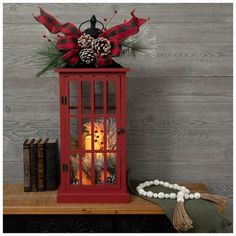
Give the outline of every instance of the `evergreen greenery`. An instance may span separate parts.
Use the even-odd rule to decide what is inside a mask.
[[[36,78],[40,77],[42,75],[48,71],[57,68],[65,67],[66,66],[66,62],[62,60],[62,56],[63,56],[65,52],[58,50],[56,46],[57,39],[58,38],[55,37],[51,38],[47,38],[43,44],[40,48],[36,49],[35,54],[36,61],[37,61],[41,68],[41,70],[36,74]],[[155,39],[149,38],[147,40],[146,34],[144,31],[143,35],[143,39],[139,37],[135,36],[129,38],[121,42],[121,52],[120,56],[127,56],[136,57],[137,54],[140,54],[155,57],[158,45],[157,44]]]
[[[35,51],[35,57],[37,61],[41,68],[41,69],[36,75],[37,79],[39,77],[46,72],[55,68],[57,68],[64,67],[66,63],[62,60],[63,52],[58,50],[56,47],[56,39],[54,38],[50,39],[49,40],[49,41],[44,42],[42,46]]]
[[[145,54],[148,49],[149,49],[148,45],[146,45],[139,40],[138,38],[134,37],[130,37],[122,42],[121,48],[121,52],[120,56],[129,56],[136,57],[136,56],[138,53]]]

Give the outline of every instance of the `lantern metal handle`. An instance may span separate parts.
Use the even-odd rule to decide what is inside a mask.
[[[96,19],[95,15],[93,15],[91,19],[86,21],[82,22],[79,27],[79,30],[81,30],[81,26],[85,24],[86,23],[90,22],[92,30],[93,29],[94,29],[96,25],[96,23],[100,23],[102,27],[101,31],[102,30],[104,29],[104,24],[100,21]]]
[[[125,133],[125,129],[123,128],[119,128],[117,131],[118,134],[122,134]]]

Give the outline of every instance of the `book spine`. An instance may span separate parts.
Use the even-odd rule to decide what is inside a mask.
[[[45,186],[44,169],[44,145],[40,144],[39,146],[38,144],[37,155],[38,153],[37,159],[38,157],[38,167],[37,165],[38,171],[38,189],[39,191],[43,191],[45,190]]]
[[[45,160],[46,172],[45,174],[46,190],[55,190],[58,188],[58,184],[59,180],[58,181],[59,176],[58,169],[58,144],[57,142],[52,144],[46,143],[46,151]]]
[[[25,192],[29,192],[31,191],[30,176],[30,146],[28,145],[24,145],[23,148],[24,165],[24,190]]]
[[[31,190],[32,192],[36,192],[37,190],[37,145],[34,144],[30,146],[30,174]]]

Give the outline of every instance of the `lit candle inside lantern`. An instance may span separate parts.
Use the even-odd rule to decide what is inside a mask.
[[[89,135],[85,137],[85,150],[91,150],[91,147],[92,139],[91,135]]]
[[[91,150],[92,138],[92,137],[93,136],[89,135],[85,137],[85,150]],[[96,142],[94,142],[94,149],[96,150],[100,150],[101,148],[101,147],[98,141]]]

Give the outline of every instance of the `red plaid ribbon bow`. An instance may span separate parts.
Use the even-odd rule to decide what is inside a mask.
[[[69,22],[64,24],[62,24],[51,15],[46,12],[40,7],[40,15],[34,18],[39,22],[45,26],[51,33],[56,34],[61,33],[65,35],[57,41],[57,47],[59,50],[66,51],[62,58],[65,61],[70,65],[75,65],[80,61],[79,54],[80,48],[78,44],[78,39],[82,34],[80,30],[73,24]],[[124,23],[115,26],[103,32],[99,37],[105,37],[110,41],[111,45],[111,53],[104,57],[100,57],[102,56],[97,57],[97,66],[101,67],[112,64],[112,56],[119,56],[121,52],[121,41],[124,40],[130,36],[135,34],[139,31],[139,27],[147,21],[147,19],[140,18],[136,17],[133,10],[131,13],[132,18],[128,21]]]

